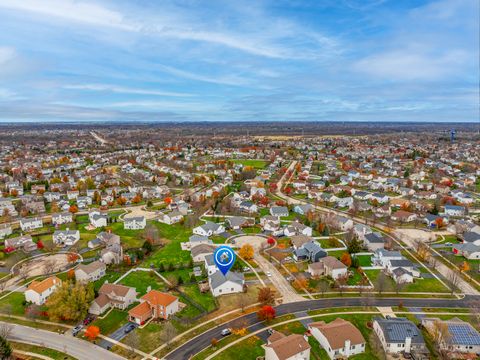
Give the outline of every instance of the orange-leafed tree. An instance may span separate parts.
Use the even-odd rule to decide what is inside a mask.
[[[170,197],[166,197],[164,200],[164,202],[168,205],[172,203],[172,198]]]
[[[67,255],[67,259],[69,263],[73,263],[77,261],[79,259],[79,255],[75,253],[70,253]]]
[[[266,322],[273,320],[275,317],[276,313],[275,309],[271,306],[267,305],[264,305],[257,313],[258,319],[261,321],[268,321]]]
[[[352,260],[350,254],[347,252],[346,252],[342,254],[341,259],[340,259],[342,263],[348,267],[351,267],[352,263]]]
[[[442,217],[439,217],[435,219],[435,222],[437,229],[441,229],[444,225],[444,222]]]
[[[121,196],[120,197],[116,199],[117,204],[121,206],[126,204],[126,200],[127,201],[125,197]]]
[[[132,203],[137,204],[141,202],[142,201],[142,197],[138,194],[132,199]]]
[[[460,266],[460,268],[459,266],[461,272],[466,272],[470,270],[470,266],[468,262],[466,261],[464,261]]]
[[[78,212],[78,207],[75,205],[71,205],[69,208],[69,213],[70,211],[73,215],[74,214]]]
[[[292,284],[295,289],[299,291],[308,288],[308,280],[303,276],[300,275],[296,277],[296,278],[293,282],[293,284]]]
[[[248,244],[244,244],[241,248],[240,247],[239,254],[243,259],[248,260],[252,259],[254,256],[254,250],[252,245]]]
[[[96,339],[100,334],[100,330],[98,326],[93,325],[89,325],[91,326],[88,326],[85,332],[85,337],[92,341]]]
[[[71,270],[68,270],[67,274],[67,278],[71,280],[72,278],[73,280],[75,276],[75,272],[74,269],[69,269]]]

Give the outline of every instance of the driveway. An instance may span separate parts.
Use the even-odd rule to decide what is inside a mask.
[[[104,360],[119,360],[124,358],[120,356],[99,347],[89,342],[75,338],[68,332],[65,334],[60,334],[16,324],[8,324],[12,326],[11,334],[8,336],[8,340],[24,342],[43,347],[47,347],[62,352],[66,353],[77,359],[82,360],[100,359]],[[2,321],[0,324],[4,324]]]
[[[283,297],[283,303],[288,303],[301,301],[305,301],[305,298],[297,294],[290,284],[274,265],[272,264],[262,256],[255,252],[254,258],[257,263],[264,273],[270,272],[271,276],[268,278],[277,290]]]
[[[128,335],[128,333],[125,333],[125,329],[131,324],[135,325],[135,328],[139,326],[136,323],[128,322],[114,332],[108,335],[108,337],[114,340],[119,341],[120,341]],[[107,349],[112,347],[113,345],[112,343],[107,340],[103,339],[98,345],[103,348]]]

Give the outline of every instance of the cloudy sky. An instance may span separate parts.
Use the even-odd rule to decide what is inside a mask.
[[[410,0],[177,0],[0,0],[0,121],[92,121],[96,120],[175,121],[443,121],[479,121],[479,0],[414,1]]]

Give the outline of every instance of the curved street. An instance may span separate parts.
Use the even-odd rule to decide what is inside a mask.
[[[67,354],[77,359],[82,360],[100,359],[104,360],[119,360],[124,358],[100,347],[86,341],[78,339],[70,335],[70,333],[60,334],[44,330],[38,329],[16,324],[7,323],[12,327],[12,330],[8,337],[9,340],[23,342],[39,346],[50,348]],[[1,325],[8,324],[4,322],[0,322]]]
[[[480,297],[467,295],[462,299],[438,299],[430,298],[426,299],[416,298],[376,298],[372,297],[352,298],[330,298],[283,304],[275,307],[277,317],[288,314],[312,310],[341,307],[370,306],[378,307],[379,306],[385,307],[398,306],[401,301],[405,307],[412,307],[421,308],[426,307],[449,308],[468,308],[473,301],[479,301]],[[187,342],[177,348],[164,358],[171,360],[183,360],[202,351],[210,345],[213,338],[222,339],[221,330],[225,328],[233,327],[240,319],[247,324],[250,332],[262,329],[268,327],[263,322],[259,322],[256,313],[250,313],[209,330],[200,335],[191,339]]]

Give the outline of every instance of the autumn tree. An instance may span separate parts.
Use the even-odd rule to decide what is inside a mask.
[[[75,205],[71,205],[69,208],[69,212],[73,214],[77,213],[78,211],[78,207]]]
[[[263,305],[273,305],[275,301],[275,292],[269,287],[263,287],[265,288],[260,288],[258,294],[257,301]]]
[[[302,275],[298,275],[295,279],[292,284],[295,289],[299,291],[308,288],[308,282],[306,278]]]
[[[88,326],[85,332],[85,337],[92,341],[96,339],[100,334],[100,330],[98,326],[93,325],[89,325],[91,326]]]
[[[466,261],[465,261],[459,266],[459,270],[462,272],[468,272],[470,270],[470,266],[468,262]]]
[[[257,316],[260,321],[264,321],[268,322],[274,319],[276,314],[276,313],[275,309],[271,306],[267,305],[265,305],[257,312]]]
[[[254,250],[252,245],[250,244],[244,244],[239,251],[239,256],[246,260],[250,260],[253,259],[254,255]]]
[[[435,219],[435,224],[437,228],[437,229],[441,229],[444,225],[444,221],[442,217],[439,217]]]
[[[352,263],[352,259],[349,253],[348,252],[344,252],[346,253],[343,253],[340,259],[341,262],[348,267],[351,267]]]
[[[46,304],[50,318],[55,321],[61,320],[72,321],[78,321],[84,318],[88,312],[90,304],[94,297],[94,292],[91,284],[83,284],[79,282],[74,284],[69,281],[64,281],[60,287],[48,298]]]

